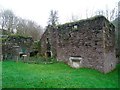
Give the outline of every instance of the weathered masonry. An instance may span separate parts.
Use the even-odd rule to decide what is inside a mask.
[[[30,37],[25,37],[17,35],[8,35],[10,36],[5,36],[5,38],[3,38],[2,43],[2,52],[3,60],[5,60],[12,59],[17,60],[21,58],[21,56],[25,54],[25,55],[29,56],[29,54],[32,49],[32,46],[31,48],[33,41],[34,40]]]
[[[85,67],[99,70],[100,71],[106,73],[112,70],[116,67],[117,59],[116,61],[115,50],[115,29],[114,25],[109,22],[104,16],[97,16],[95,17],[75,22],[67,23],[62,25],[58,25],[57,27],[48,26],[48,27],[43,35],[41,39],[41,55],[51,57],[56,57],[60,62],[60,60],[65,62],[69,64],[72,67],[78,68],[81,67]]]

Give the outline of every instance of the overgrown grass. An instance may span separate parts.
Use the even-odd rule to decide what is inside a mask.
[[[2,89],[2,62],[0,60],[0,90]]]
[[[45,64],[31,64],[20,62],[8,61],[4,61],[2,65],[3,66],[2,81],[2,87],[5,88],[41,88],[117,88],[118,86],[118,76],[117,69],[107,74],[103,74],[95,70],[83,68],[79,69],[74,69],[65,64],[61,63]],[[120,67],[120,65],[117,66]]]
[[[27,59],[25,62],[33,64],[43,64],[56,63],[58,61],[56,59],[52,57],[50,58],[42,57],[36,56],[34,57],[30,57],[28,61]]]

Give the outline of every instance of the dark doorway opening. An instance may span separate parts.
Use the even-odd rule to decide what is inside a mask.
[[[50,51],[48,52],[46,52],[47,57],[51,57],[52,56]]]

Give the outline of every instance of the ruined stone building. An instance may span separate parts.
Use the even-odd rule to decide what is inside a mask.
[[[23,54],[28,54],[31,50],[33,48],[31,48],[33,41],[34,40],[30,37],[25,37],[18,35],[10,35],[8,36],[7,36],[3,38],[1,39],[3,39],[2,42],[2,54],[3,60],[13,59],[16,60],[21,57],[19,56]]]
[[[115,50],[115,29],[114,25],[109,22],[104,16],[97,16],[87,19],[74,22],[67,23],[65,24],[59,25],[56,27],[48,26],[48,27],[44,33],[41,38],[41,55],[50,57],[54,57],[59,61],[63,61],[69,64],[70,66],[78,68],[81,67],[85,67],[95,69],[100,71],[106,73],[112,70],[116,67],[117,59],[116,61]]]

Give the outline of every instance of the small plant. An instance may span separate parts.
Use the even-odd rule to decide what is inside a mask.
[[[34,57],[29,57],[29,59],[24,61],[24,62],[34,64],[45,64],[56,63],[58,61],[56,59],[52,57],[50,58],[44,57],[36,56]]]

